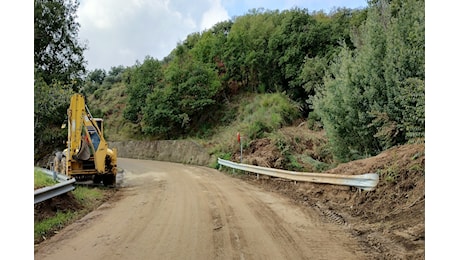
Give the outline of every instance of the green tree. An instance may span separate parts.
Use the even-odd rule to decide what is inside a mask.
[[[302,94],[301,99],[296,97],[299,102],[303,101],[303,111],[305,115],[309,114],[311,110],[312,99],[315,95],[317,90],[324,87],[324,77],[329,64],[341,49],[343,45],[352,50],[354,49],[351,39],[350,32],[355,30],[364,21],[363,14],[367,13],[360,9],[356,10],[345,8],[335,8],[328,15],[322,11],[312,13],[311,15],[315,22],[310,25],[310,29],[314,34],[315,42],[309,46],[310,52],[304,59],[301,69],[298,73],[296,83],[303,87],[303,91],[297,91]],[[314,113],[312,117],[317,116]]]
[[[341,53],[330,70],[330,74],[325,81],[325,91],[320,95],[321,99],[313,102],[315,111],[319,114],[323,123],[331,143],[334,155],[338,161],[347,161],[380,151],[381,147],[375,136],[378,126],[372,124],[376,115],[382,111],[386,98],[384,94],[384,76],[383,61],[385,57],[385,37],[383,24],[380,13],[387,10],[375,7],[370,10],[365,24],[362,28],[362,46],[355,50],[350,50],[344,42]]]
[[[271,54],[271,62],[281,73],[278,84],[293,99],[302,104],[304,112],[308,112],[310,109],[305,101],[315,94],[315,89],[321,86],[327,64],[338,51],[340,42],[345,42],[347,46],[351,45],[349,30],[351,19],[354,13],[351,9],[341,8],[334,10],[328,15],[323,12],[317,12],[309,13],[307,9],[294,8],[290,10],[284,11],[280,14],[280,23],[276,28],[269,42],[269,47]]]
[[[385,72],[384,76],[386,85],[387,102],[385,111],[394,128],[390,131],[385,132],[381,131],[378,136],[385,138],[387,146],[393,145],[395,140],[401,140],[410,141],[424,137],[424,108],[425,51],[425,26],[424,1],[405,0],[407,1],[393,1],[391,6],[395,13],[396,13],[392,19],[387,34],[387,53],[384,60]],[[393,142],[388,142],[388,140],[393,140]]]
[[[140,123],[143,117],[142,108],[146,103],[147,96],[152,93],[155,88],[159,87],[163,84],[164,80],[163,72],[161,63],[157,59],[147,56],[142,64],[138,63],[125,73],[125,81],[127,89],[126,90],[128,97],[126,107],[123,112],[123,117],[128,120],[134,123]],[[114,71],[113,74],[117,74]]]
[[[220,22],[215,25],[209,30],[205,31],[201,36],[201,37],[190,51],[192,57],[198,61],[212,65],[214,65],[214,67],[218,72],[219,76],[221,76],[221,81],[224,85],[228,79],[226,71],[227,65],[225,61],[225,53],[227,41],[227,38],[233,24],[233,21],[223,21],[225,22]]]
[[[70,86],[60,85],[48,85],[39,73],[35,73],[34,84],[34,160],[36,161],[46,154],[50,150],[59,149],[65,147],[63,142],[67,137],[67,132],[60,128],[66,117],[66,113],[69,102],[69,99],[73,91]]]
[[[76,12],[79,6],[79,2],[75,0],[34,0],[34,63],[36,70],[47,84],[51,84],[55,81],[68,85],[70,84],[76,92],[85,72],[85,62],[83,53],[86,48],[86,46],[79,42],[78,35],[80,25],[76,20]]]
[[[147,97],[146,103],[143,109],[144,115],[142,125],[142,132],[148,135],[155,136],[158,138],[164,138],[169,139],[177,136],[177,133],[180,132],[180,124],[186,119],[185,114],[181,114],[177,102],[175,90],[171,88],[163,86],[164,87],[155,88]]]
[[[365,117],[366,109],[361,110],[365,104],[362,89],[354,83],[354,79],[350,76],[356,73],[355,58],[352,51],[344,45],[335,62],[331,64],[330,70],[325,78],[324,89],[318,91],[313,101],[314,110],[320,117],[327,134],[335,159],[339,161],[348,161],[368,152],[368,143],[364,147],[363,140],[369,139],[369,134],[363,136],[361,131],[362,126],[361,122]]]
[[[409,0],[389,2],[383,0],[373,2],[369,8],[366,21],[354,42],[357,48],[353,51],[344,45],[339,56],[331,67],[323,90],[318,94],[313,102],[315,112],[320,115],[334,151],[334,156],[341,161],[346,161],[377,153],[396,144],[401,144],[415,138],[423,137],[424,133],[424,19],[423,2]]]
[[[104,69],[96,69],[94,70],[89,72],[85,78],[84,83],[83,92],[88,95],[94,93],[101,86],[105,79],[107,74]]]
[[[211,113],[205,113],[205,110],[216,103],[216,96],[221,90],[221,84],[213,64],[196,61],[182,45],[176,48],[175,58],[168,66],[165,71],[165,78],[166,84],[160,88],[156,89],[148,95],[146,104],[142,111],[144,115],[143,122],[143,132],[152,135],[162,135],[168,138],[183,134],[198,122],[200,118]]]
[[[103,69],[96,69],[92,71],[91,71],[86,78],[89,82],[95,83],[98,84],[102,84],[104,80],[107,75],[106,71]]]
[[[236,82],[248,91],[256,92],[258,91],[263,92],[275,83],[271,81],[274,70],[271,56],[268,50],[269,39],[275,28],[275,19],[277,12],[269,11],[262,9],[253,9],[247,14],[236,19],[229,33],[227,42],[224,62],[225,62],[229,80]]]
[[[304,109],[309,110],[312,103],[312,97],[314,97],[317,89],[322,89],[324,85],[324,78],[326,71],[328,67],[328,61],[326,57],[315,56],[314,58],[305,57],[305,59],[299,76],[302,81],[302,85],[303,89],[308,97],[305,101],[304,105]]]
[[[114,83],[121,82],[122,80],[122,76],[125,70],[125,67],[121,65],[117,66],[112,66],[110,70],[108,71],[107,75],[104,79],[103,83],[106,83],[106,85],[110,86],[114,84]],[[106,88],[109,89],[110,89],[110,87]]]
[[[297,8],[281,12],[282,21],[271,38],[269,43],[270,49],[273,54],[273,61],[278,67],[282,74],[280,85],[285,92],[292,98],[296,100],[305,100],[307,97],[301,85],[301,81],[299,77],[305,57],[315,57],[316,55],[313,48],[320,39],[317,36],[317,32],[315,29],[317,21],[309,14],[307,9],[302,9]]]

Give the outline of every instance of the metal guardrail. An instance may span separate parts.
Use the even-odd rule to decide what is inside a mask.
[[[74,178],[70,179],[66,176],[54,172],[46,169],[40,168],[40,170],[49,175],[54,179],[59,181],[59,183],[52,186],[45,187],[38,189],[34,191],[34,204],[44,201],[71,191],[75,189],[73,185],[76,181]]]
[[[60,174],[56,172],[43,168],[35,167],[38,169],[51,177],[55,180],[60,181],[58,182],[63,182],[68,180],[71,179],[71,178],[65,175]]]
[[[237,163],[218,158],[218,163],[224,166],[249,172],[281,178],[297,181],[320,183],[351,186],[368,191],[374,190],[378,183],[380,177],[375,173],[370,173],[359,175],[344,175],[320,173],[306,173],[283,170]]]
[[[41,188],[34,191],[34,204],[44,201],[63,194],[73,190],[76,188],[72,185],[77,180],[73,179],[70,179],[72,180],[65,181],[52,186]]]

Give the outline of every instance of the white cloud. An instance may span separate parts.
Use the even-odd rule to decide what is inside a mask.
[[[220,0],[217,0],[213,1],[211,0],[212,3],[210,9],[205,12],[202,17],[200,29],[203,30],[209,29],[213,27],[216,23],[230,19],[230,18],[227,11],[221,4]]]
[[[88,69],[102,68],[107,70],[111,67],[120,65],[127,66],[132,66],[136,60],[142,61],[147,55],[161,60],[170,53],[177,43],[185,39],[188,34],[199,31],[203,13],[211,8],[212,4],[206,0],[195,2],[176,0],[86,0],[81,2],[77,15],[80,28],[79,36],[82,41],[88,40],[89,49],[84,53],[88,64]]]
[[[104,12],[104,11],[99,4],[103,2],[87,2],[86,4],[81,6],[80,9],[80,23],[84,23],[84,25],[86,21],[91,21],[91,23],[93,23],[96,28],[101,29],[109,29],[111,24],[110,17],[107,12]]]

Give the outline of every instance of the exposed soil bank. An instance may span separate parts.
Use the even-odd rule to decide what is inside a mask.
[[[117,148],[118,157],[124,158],[145,159],[180,163],[198,165],[207,166],[211,162],[212,158],[204,148],[195,142],[187,140],[161,140],[157,141],[131,141],[109,142],[109,148]]]

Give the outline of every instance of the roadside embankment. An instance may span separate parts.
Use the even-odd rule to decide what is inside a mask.
[[[126,158],[145,159],[163,161],[174,162],[188,164],[208,166],[212,159],[208,152],[201,145],[189,140],[159,140],[157,141],[128,141],[108,142],[109,148],[116,148],[117,150],[118,157]]]

